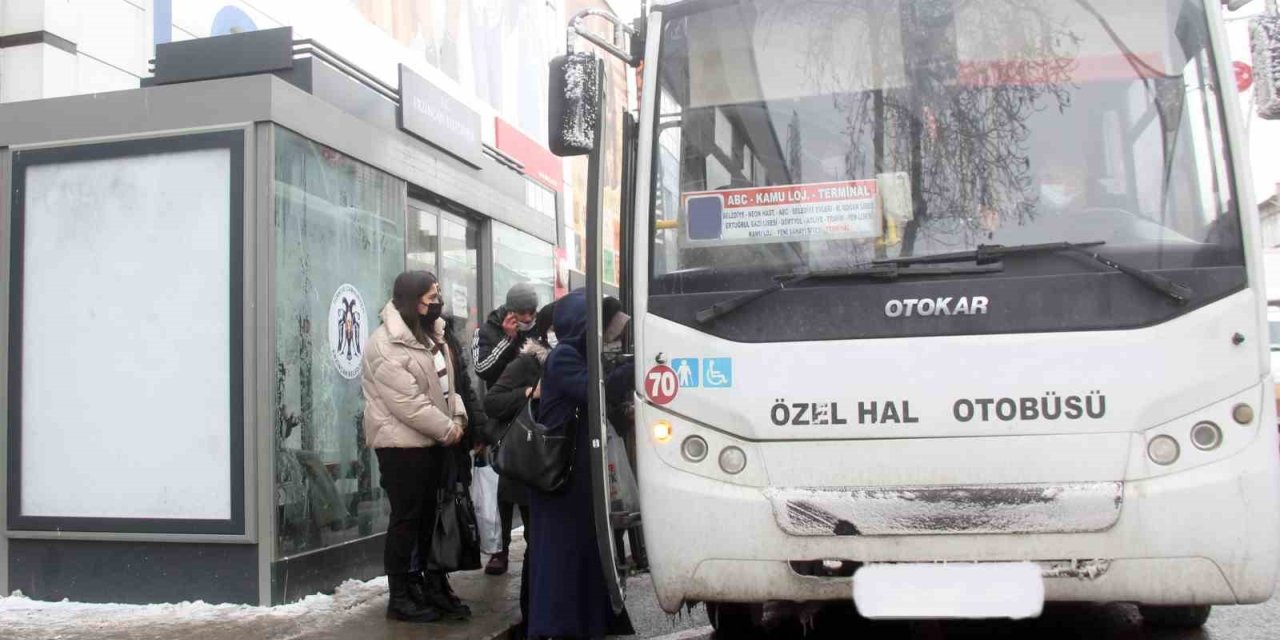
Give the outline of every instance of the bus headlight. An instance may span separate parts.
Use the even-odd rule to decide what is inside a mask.
[[[700,462],[706,458],[709,448],[706,440],[699,436],[694,435],[687,438],[683,441],[682,448],[682,454],[686,460],[696,463]]]
[[[1193,444],[1196,448],[1206,451],[1216,449],[1222,442],[1222,433],[1216,424],[1208,421],[1197,423],[1192,429],[1190,437]]]
[[[1254,412],[1252,408],[1249,404],[1242,403],[1235,406],[1232,413],[1234,420],[1241,425],[1248,425],[1254,420]]]
[[[1166,435],[1160,435],[1150,440],[1147,448],[1150,459],[1157,464],[1162,465],[1169,465],[1173,463],[1178,459],[1180,452],[1180,447],[1175,439]]]
[[[739,448],[735,446],[730,446],[723,449],[719,456],[719,464],[721,469],[726,473],[730,475],[735,475],[742,472],[745,468],[747,462],[745,453]]]

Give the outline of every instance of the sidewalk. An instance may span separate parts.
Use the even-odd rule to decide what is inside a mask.
[[[511,628],[519,622],[519,586],[525,548],[524,541],[513,541],[510,550],[510,564],[508,574],[498,577],[484,575],[483,570],[450,576],[450,582],[458,596],[472,608],[473,618],[465,623],[411,624],[385,620],[386,597],[385,592],[371,606],[365,606],[338,628],[318,633],[314,632],[296,637],[308,640],[368,640],[426,638],[433,640],[477,640],[506,639]],[[248,640],[243,637],[226,636],[226,640]]]
[[[350,581],[340,586],[333,595],[314,595],[294,604],[272,607],[191,603],[145,606],[32,601],[21,597],[0,598],[0,638],[22,638],[26,640],[117,640],[279,640],[405,640],[414,639],[449,640],[478,640],[505,639],[519,619],[519,579],[525,548],[523,540],[512,540],[510,572],[500,577],[485,576],[482,571],[454,574],[449,578],[456,593],[473,609],[473,619],[463,623],[412,624],[385,620],[387,585],[385,576],[368,582]]]

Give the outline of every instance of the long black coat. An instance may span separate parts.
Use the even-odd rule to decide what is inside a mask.
[[[529,636],[591,638],[634,633],[625,612],[620,616],[613,615],[596,541],[591,477],[589,435],[587,428],[577,428],[574,464],[566,486],[556,493],[530,492],[533,537],[529,551],[533,555],[530,596]],[[555,310],[554,325],[560,343],[549,355],[545,366],[538,415],[539,421],[549,426],[564,424],[576,413],[586,414],[588,376],[585,356],[586,312],[585,294],[580,290],[560,299]]]
[[[469,486],[471,482],[471,467],[469,454],[477,438],[477,431],[482,430],[488,420],[475,393],[469,371],[469,365],[466,356],[457,339],[454,330],[455,318],[449,318],[446,322],[444,334],[446,344],[452,357],[455,374],[454,384],[456,388],[450,391],[458,394],[463,403],[468,422],[468,426],[462,438],[452,449],[454,453],[454,461],[458,466],[460,479]]]
[[[489,420],[488,428],[480,435],[487,444],[495,444],[500,432],[529,402],[526,390],[535,388],[543,375],[543,362],[550,350],[533,339],[529,339],[521,350],[520,355],[509,363],[495,383],[489,388],[484,401],[484,408]],[[500,500],[526,506],[529,504],[529,489],[520,483],[501,476],[499,483],[498,496]]]

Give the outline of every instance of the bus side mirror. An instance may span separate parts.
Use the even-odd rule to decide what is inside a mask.
[[[1258,116],[1263,119],[1272,120],[1280,119],[1280,15],[1267,13],[1250,19],[1250,34],[1252,55],[1254,70],[1254,87],[1257,104]]]
[[[550,62],[548,143],[551,153],[561,157],[585,155],[593,151],[597,143],[596,136],[599,113],[599,62],[593,54],[581,52],[556,57]]]

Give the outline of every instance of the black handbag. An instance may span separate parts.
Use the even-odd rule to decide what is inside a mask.
[[[447,471],[445,484],[438,490],[436,516],[427,563],[428,569],[447,572],[476,570],[481,568],[481,557],[478,525],[469,489],[461,480],[456,456],[445,455]]]
[[[574,432],[577,426],[578,418],[577,414],[565,424],[551,427],[540,424],[533,415],[533,403],[529,401],[510,423],[496,445],[492,463],[495,470],[500,476],[506,477],[543,492],[554,492],[564,486],[572,470],[575,448]]]

